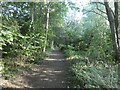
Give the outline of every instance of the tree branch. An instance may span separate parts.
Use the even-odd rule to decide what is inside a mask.
[[[98,10],[103,13],[106,14],[107,14],[107,13],[98,8],[98,4],[96,2],[96,6],[97,10]]]
[[[102,5],[106,5],[104,3],[100,2],[91,2],[94,4],[95,3],[96,4],[97,3]]]
[[[111,12],[115,18],[115,14],[114,11],[110,8]]]
[[[103,15],[97,12],[90,10],[88,11],[87,9],[86,14],[88,12],[92,12],[101,16],[105,19],[108,20],[107,17],[106,17]],[[85,13],[84,12],[84,14],[85,14]]]
[[[105,4],[101,2],[96,2],[102,5],[106,5]]]

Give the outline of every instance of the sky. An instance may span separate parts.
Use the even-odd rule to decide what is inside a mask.
[[[68,0],[66,1],[72,2],[76,4],[76,6],[80,8],[80,9],[79,13],[78,11],[69,9],[67,16],[70,17],[71,17],[71,19],[79,20],[84,16],[82,12],[83,7],[84,7],[91,1],[89,0]],[[72,17],[73,17],[73,18],[72,19]]]
[[[75,18],[74,19],[78,20],[79,20],[86,15],[83,15],[82,11],[83,7],[84,7],[90,2],[104,2],[104,0],[63,0],[65,1],[72,2],[76,4],[78,8],[79,6],[80,8],[80,12],[75,11],[71,10],[69,10],[68,15],[68,17],[71,17],[71,16],[73,17]],[[111,2],[111,6],[114,0],[108,0],[106,1]],[[113,10],[115,9],[113,8],[112,8]],[[119,1],[120,1],[120,0],[117,0]],[[72,20],[73,18],[71,18]]]

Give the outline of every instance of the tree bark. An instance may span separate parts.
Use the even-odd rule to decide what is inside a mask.
[[[45,33],[45,40],[43,52],[47,51],[46,50],[47,44],[48,35],[48,31],[49,27],[48,29],[49,25],[49,2],[47,3],[46,12],[46,20]]]
[[[115,12],[114,19],[115,17],[115,24],[116,30],[117,42],[119,48],[119,38],[118,33],[119,35],[118,30],[118,23],[119,25],[118,20],[118,2],[116,2],[118,1],[114,2]]]
[[[115,21],[117,19],[118,19],[116,14],[115,16],[114,16],[112,11],[111,8],[110,8],[108,3],[107,0],[104,0],[104,3],[107,15],[110,26],[112,39],[113,45],[113,50],[115,51],[113,57],[114,55],[115,60],[118,61],[119,61],[118,48],[119,41],[118,40],[117,35],[118,33],[117,30],[118,32],[117,27],[119,27],[115,24],[119,22]],[[117,10],[115,10],[116,13],[117,14]],[[114,8],[117,9],[117,8],[118,7]]]

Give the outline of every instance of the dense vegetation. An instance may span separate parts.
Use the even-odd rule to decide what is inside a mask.
[[[48,2],[45,0],[47,2],[1,2],[2,9],[2,13],[0,17],[2,17],[2,22],[0,25],[1,30],[0,37],[0,49],[2,52],[2,60],[0,63],[0,67],[4,67],[2,71],[2,75],[7,79],[14,75],[19,69],[24,68],[28,68],[32,64],[40,64],[41,60],[44,60],[44,57],[46,57],[46,52],[58,46],[66,55],[67,60],[71,60],[71,69],[70,67],[72,85],[71,87],[94,88],[92,87],[103,88],[118,88],[119,83],[119,70],[118,66],[120,61],[119,38],[120,30],[118,16],[119,18],[119,3],[114,1],[114,6],[107,2],[100,3],[98,2],[94,3],[90,3],[83,8],[82,11],[85,16],[77,20],[72,16],[67,17],[67,13],[70,9],[77,12],[81,11],[81,7],[76,6],[74,3],[70,2],[67,3],[63,2]],[[112,10],[113,7],[116,10]]]

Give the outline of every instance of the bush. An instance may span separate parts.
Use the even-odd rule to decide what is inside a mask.
[[[118,65],[111,65],[107,63],[101,62],[103,61],[99,62],[98,61],[95,63],[91,63],[87,64],[83,61],[81,61],[78,63],[73,64],[72,69],[72,70],[74,77],[74,81],[75,81],[74,85],[77,87],[92,88],[118,88]]]
[[[60,44],[59,46],[61,50],[65,50],[66,49],[66,45]]]
[[[71,56],[75,55],[75,51],[68,49],[66,50],[65,51],[65,52],[67,56]]]

